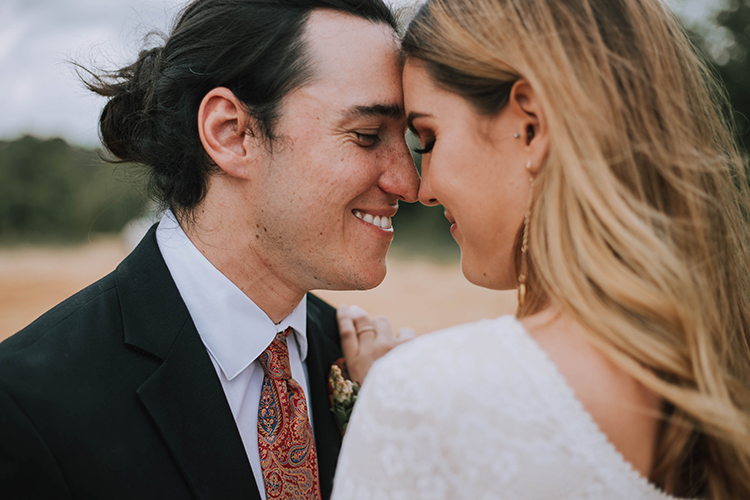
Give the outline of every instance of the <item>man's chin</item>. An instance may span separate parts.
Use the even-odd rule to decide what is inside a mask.
[[[387,269],[384,258],[382,262],[372,266],[365,271],[361,270],[355,270],[346,277],[342,277],[340,281],[333,283],[324,289],[341,291],[354,290],[369,290],[374,288],[381,284],[385,278]]]
[[[369,290],[374,288],[381,284],[385,278],[386,274],[385,266],[383,266],[383,272],[378,275],[378,276],[368,280],[360,286],[357,290]]]

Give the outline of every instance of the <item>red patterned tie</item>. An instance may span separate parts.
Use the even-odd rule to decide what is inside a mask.
[[[267,499],[299,500],[321,500],[317,456],[304,393],[299,384],[292,378],[286,337],[293,331],[291,327],[282,333],[278,333],[272,342],[260,356],[259,360],[265,374],[261,392],[258,417],[258,438],[260,458]]]

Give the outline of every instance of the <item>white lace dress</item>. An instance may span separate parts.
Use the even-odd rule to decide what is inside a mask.
[[[633,500],[670,499],[631,467],[603,434],[549,358],[513,316],[467,324],[423,336],[399,347],[374,365],[360,394],[341,450],[332,500],[431,500],[454,499],[488,500],[493,499],[535,500]]]

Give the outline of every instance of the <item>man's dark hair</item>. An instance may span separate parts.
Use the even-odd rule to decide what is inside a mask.
[[[202,146],[199,136],[197,114],[202,99],[214,87],[228,87],[243,104],[256,126],[249,132],[274,141],[274,127],[281,100],[291,91],[307,82],[313,76],[302,36],[307,19],[314,9],[330,9],[397,29],[394,13],[380,0],[195,0],[185,8],[162,46],[141,51],[136,62],[119,70],[98,75],[90,72],[85,84],[92,91],[109,99],[101,114],[99,126],[102,143],[119,162],[134,162],[150,167],[152,192],[160,201],[181,216],[190,215],[206,194],[208,177],[217,168]]]

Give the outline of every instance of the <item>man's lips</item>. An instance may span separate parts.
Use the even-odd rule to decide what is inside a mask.
[[[390,207],[387,209],[373,209],[365,210],[356,209],[351,212],[358,218],[385,231],[393,231],[391,217],[395,215],[396,209]]]

